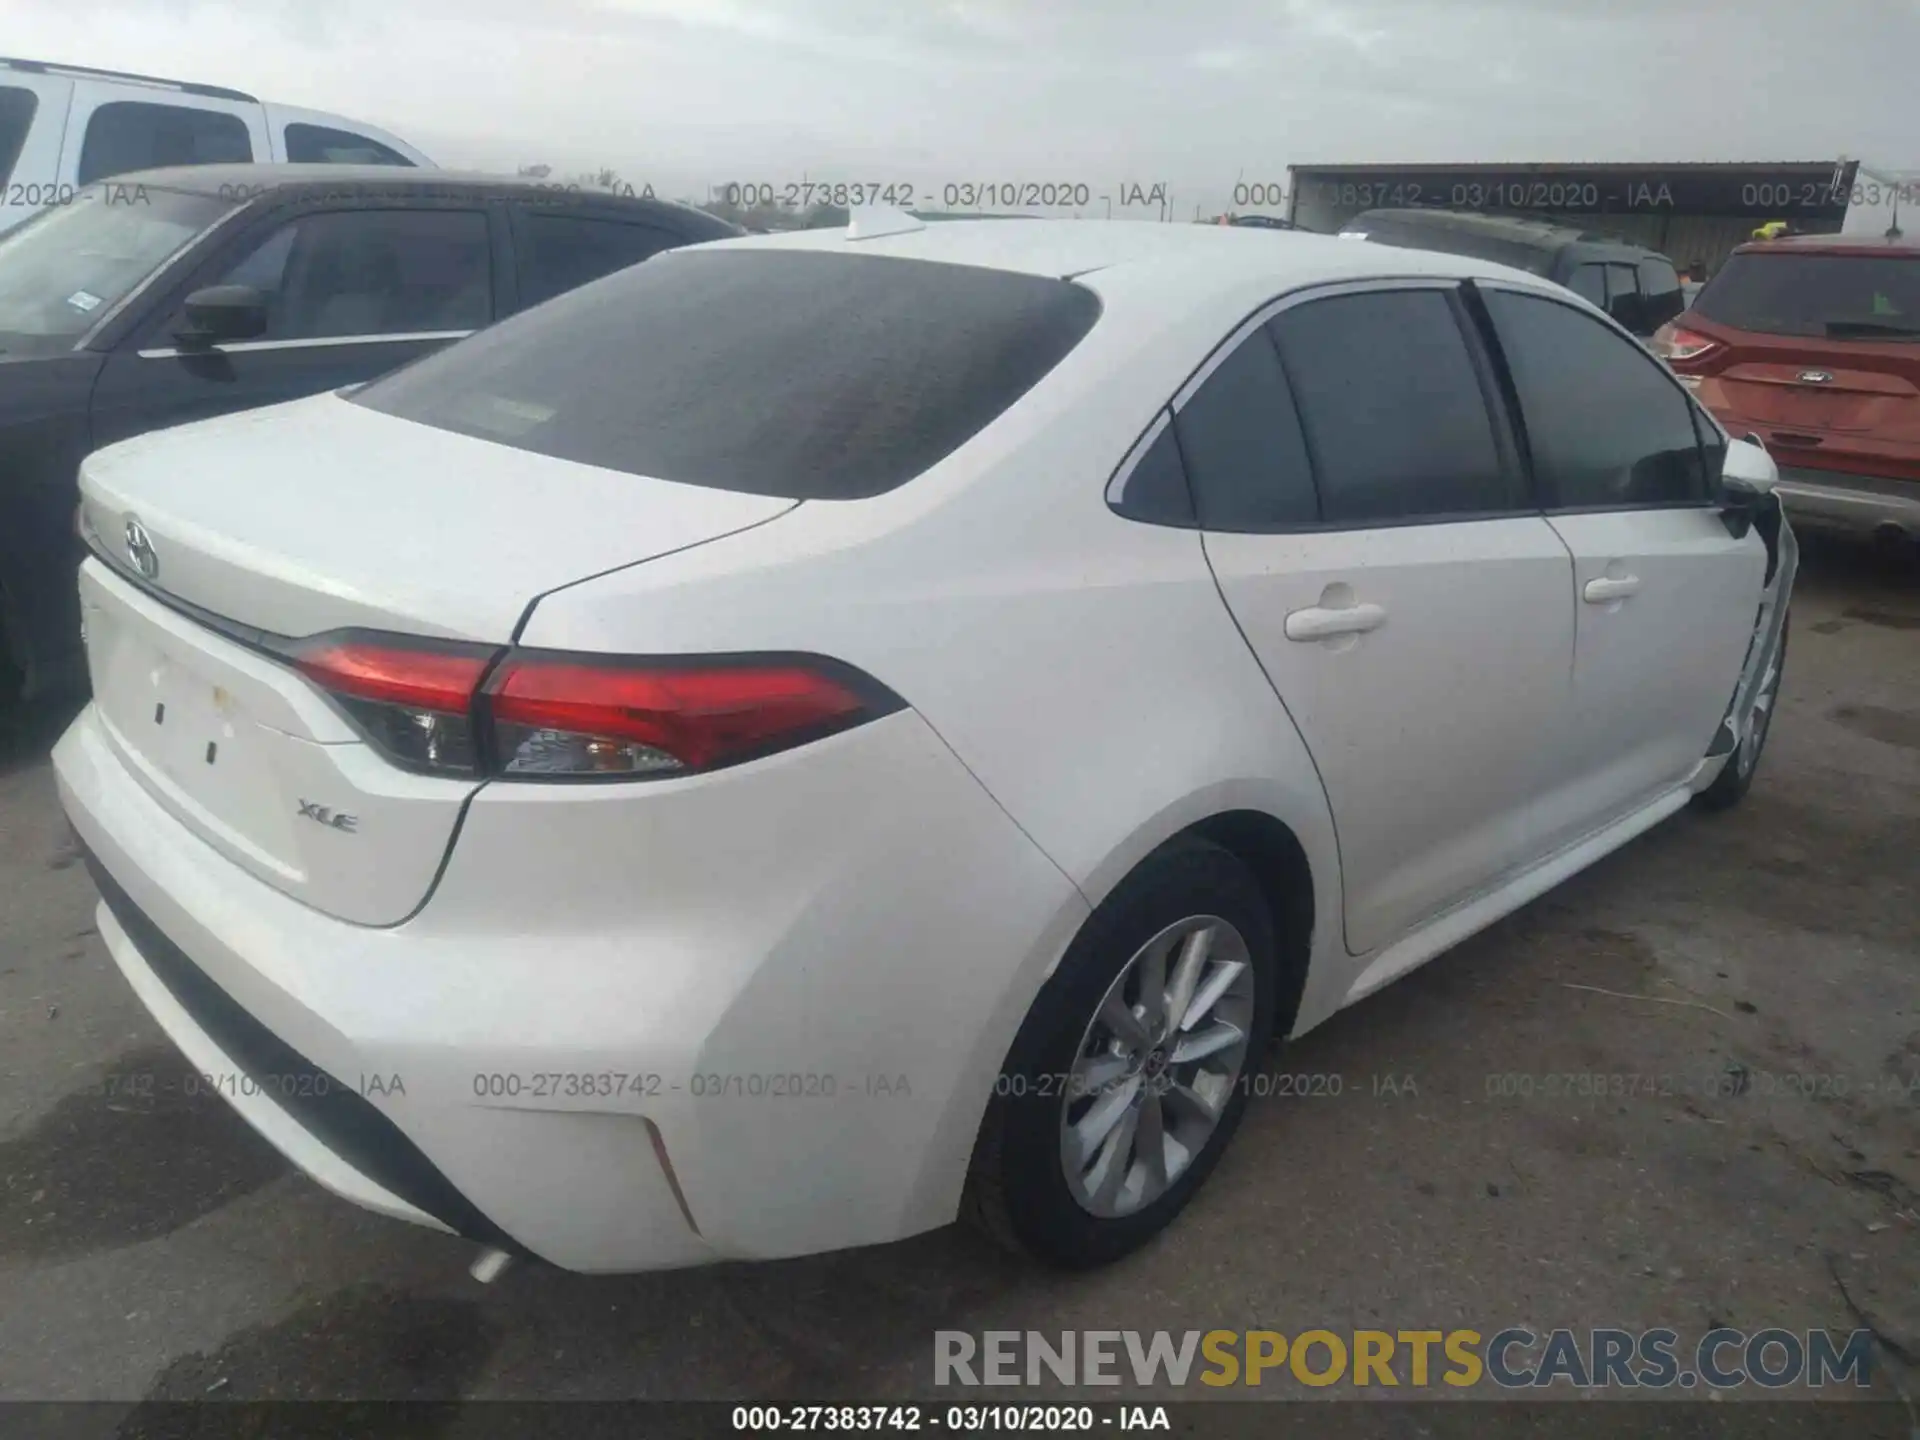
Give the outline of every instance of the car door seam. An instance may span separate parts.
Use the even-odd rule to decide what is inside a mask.
[[[1204,530],[1196,529],[1202,559],[1222,608],[1241,640],[1248,657],[1276,700],[1285,719],[1294,732],[1313,769],[1327,813],[1335,850],[1336,883],[1341,895],[1340,924],[1342,949],[1350,956],[1356,956],[1348,941],[1344,891],[1344,861],[1342,857],[1339,821],[1318,757],[1288,705],[1224,592],[1217,569],[1207,548],[1207,535]]]

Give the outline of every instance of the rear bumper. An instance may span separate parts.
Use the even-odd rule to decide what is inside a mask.
[[[642,799],[602,786],[582,811],[549,787],[496,787],[477,798],[434,898],[406,925],[374,929],[335,920],[279,893],[183,830],[125,769],[89,706],[54,751],[61,799],[101,878],[100,930],[118,966],[173,1041],[256,1130],[328,1189],[366,1207],[583,1271],[627,1271],[796,1254],[896,1239],[952,1220],[994,1074],[1038,984],[1086,913],[1083,900],[911,711],[731,773],[664,786]],[[571,867],[581,889],[530,902]],[[718,828],[704,836],[687,824],[694,798]],[[759,830],[730,833],[746,805]],[[780,852],[793,858],[782,875],[761,862]]]
[[[1902,481],[1845,472],[1781,465],[1777,493],[1797,525],[1871,533],[1892,525],[1920,539],[1920,480]]]

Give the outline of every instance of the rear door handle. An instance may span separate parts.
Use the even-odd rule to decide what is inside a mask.
[[[1385,623],[1387,616],[1385,609],[1377,604],[1365,603],[1342,608],[1312,607],[1288,613],[1285,622],[1285,634],[1289,640],[1307,642],[1373,631]]]
[[[1601,577],[1588,582],[1583,591],[1585,602],[1592,604],[1602,604],[1630,597],[1639,591],[1640,582],[1637,576],[1628,575],[1619,578]]]

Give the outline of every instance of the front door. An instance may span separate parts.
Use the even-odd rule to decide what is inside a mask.
[[[111,356],[94,393],[92,442],[95,447],[153,429],[312,395],[369,380],[488,324],[496,310],[494,221],[483,209],[444,207],[314,210],[269,226],[246,239],[237,256],[205,266]],[[195,289],[217,284],[253,286],[267,299],[268,327],[260,337],[203,348],[181,346],[175,336],[186,324],[181,302]]]
[[[1736,538],[1720,515],[1714,460],[1696,429],[1693,404],[1663,365],[1619,331],[1570,304],[1488,285],[1480,289],[1514,381],[1535,477],[1551,524],[1571,553],[1575,635],[1572,709],[1565,748],[1566,765],[1542,805],[1542,821],[1556,841],[1566,842],[1643,806],[1684,781],[1708,750],[1733,695],[1760,602],[1766,567],[1765,541],[1755,532]]]

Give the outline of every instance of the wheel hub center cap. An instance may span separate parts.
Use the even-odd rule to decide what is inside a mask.
[[[1149,1081],[1158,1080],[1165,1072],[1169,1063],[1169,1053],[1165,1047],[1157,1047],[1147,1056],[1142,1068],[1143,1077]]]

